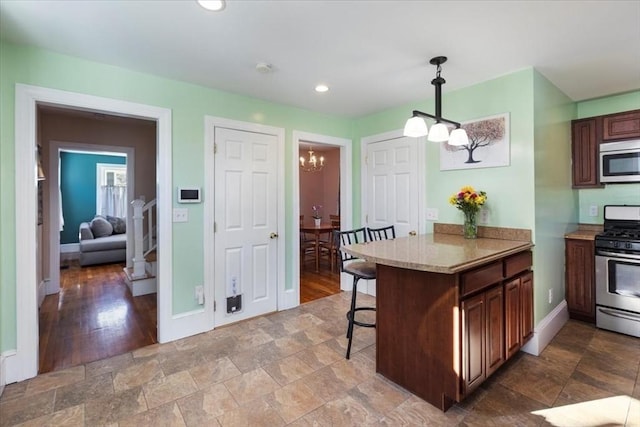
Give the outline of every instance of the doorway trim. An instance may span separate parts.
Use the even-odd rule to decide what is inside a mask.
[[[204,166],[205,170],[204,193],[204,256],[205,262],[204,275],[205,311],[211,329],[215,327],[215,319],[213,303],[215,295],[215,262],[213,262],[215,253],[215,165],[215,128],[221,128],[272,135],[276,137],[278,149],[277,156],[278,161],[277,170],[277,210],[278,214],[277,225],[277,286],[278,290],[277,299],[277,310],[281,311],[293,307],[291,291],[286,289],[285,261],[286,256],[285,185],[285,133],[283,128],[213,116],[204,116]],[[223,310],[225,306],[224,302],[220,301],[218,310]]]
[[[352,163],[352,140],[348,139],[294,130],[292,134],[292,218],[293,230],[290,242],[293,254],[293,289],[296,293],[297,306],[300,302],[300,244],[299,239],[300,231],[298,218],[300,214],[299,153],[301,144],[309,144],[335,146],[340,147],[340,207],[341,227],[346,230],[351,229],[353,212],[352,201],[352,176],[350,172]],[[341,273],[340,286],[342,290],[350,290],[349,275]]]
[[[59,179],[59,160],[61,151],[67,151],[84,152],[93,154],[126,153],[127,193],[127,203],[129,207],[135,195],[135,151],[134,147],[98,145],[99,144],[58,141],[50,141],[49,154],[49,163],[48,168],[50,176],[49,191],[49,278],[46,291],[47,295],[60,292],[60,214],[60,202],[58,189],[60,184]],[[127,223],[126,266],[131,268],[133,253],[133,233],[129,230],[133,230],[133,224],[132,215],[127,214]]]
[[[172,250],[171,195],[172,175],[171,152],[172,147],[171,110],[164,108],[115,99],[22,84],[15,84],[15,207],[16,219],[15,242],[16,264],[16,315],[16,353],[6,360],[7,384],[36,376],[38,371],[39,334],[36,273],[37,174],[36,157],[37,135],[37,104],[43,104],[66,108],[152,120],[157,122],[156,171],[163,171],[157,175],[158,223],[159,227],[158,256],[158,341],[166,342],[181,336],[182,322],[175,322],[172,313]],[[166,257],[167,262],[159,262]]]

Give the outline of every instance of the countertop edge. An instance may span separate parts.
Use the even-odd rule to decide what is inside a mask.
[[[531,249],[535,245],[531,242],[523,242],[519,246],[484,257],[467,262],[448,267],[425,264],[419,265],[372,256],[364,256],[363,254],[348,247],[341,248],[349,254],[366,260],[378,264],[394,267],[419,271],[449,274],[455,274],[493,261]]]

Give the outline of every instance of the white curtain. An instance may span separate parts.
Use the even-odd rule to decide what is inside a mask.
[[[107,215],[117,217],[126,218],[127,214],[127,195],[126,186],[101,186],[101,210],[100,215],[107,216]]]

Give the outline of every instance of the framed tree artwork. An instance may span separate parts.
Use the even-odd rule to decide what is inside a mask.
[[[444,141],[440,146],[440,170],[450,170],[509,166],[510,160],[509,113],[491,116],[472,121],[463,122],[461,127],[467,132],[469,143],[463,146],[453,146]]]

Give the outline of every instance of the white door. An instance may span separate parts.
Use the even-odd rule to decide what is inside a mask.
[[[411,232],[417,232],[419,228],[419,187],[417,138],[401,137],[367,144],[367,226],[373,228],[395,225],[396,237],[406,236]]]
[[[216,303],[215,322],[217,326],[275,311],[277,307],[277,162],[278,145],[277,136],[215,127],[216,152],[215,157],[215,194],[214,207],[216,227],[214,251],[215,273],[215,297]]]

